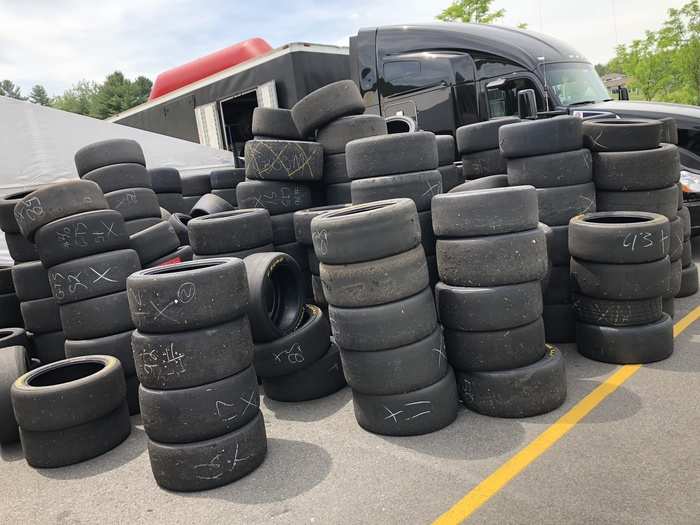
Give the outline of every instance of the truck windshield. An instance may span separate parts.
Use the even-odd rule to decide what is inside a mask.
[[[584,103],[598,102],[611,99],[608,92],[592,64],[579,62],[569,63],[545,63],[543,67],[549,93],[555,96],[562,105],[566,106]]]

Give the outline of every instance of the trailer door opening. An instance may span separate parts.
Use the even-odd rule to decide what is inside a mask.
[[[245,142],[252,139],[252,115],[253,111],[258,105],[257,95],[255,90],[236,96],[220,102],[221,116],[224,133],[226,149],[232,151],[235,157],[243,157]]]

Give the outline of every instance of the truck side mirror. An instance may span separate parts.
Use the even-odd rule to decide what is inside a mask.
[[[618,99],[621,100],[629,100],[629,93],[628,88],[622,86],[618,86]]]
[[[519,118],[524,119],[529,119],[536,118],[537,114],[537,106],[536,97],[534,89],[523,89],[518,92],[517,97],[517,109]]]

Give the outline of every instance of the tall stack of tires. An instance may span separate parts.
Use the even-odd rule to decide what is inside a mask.
[[[201,197],[211,192],[212,188],[211,186],[210,173],[206,172],[207,173],[196,173],[181,175],[182,193],[185,207],[185,211],[182,213],[189,215],[191,210]]]
[[[437,281],[437,274],[435,258],[435,242],[430,211],[432,198],[442,192],[442,176],[438,169],[438,150],[435,135],[429,132],[414,132],[371,137],[352,141],[347,145],[346,154],[348,174],[352,180],[351,188],[353,205],[389,199],[406,198],[413,200],[417,209],[423,247],[427,258],[431,285]]]
[[[447,358],[456,372],[459,394],[466,407],[482,414],[498,417],[526,417],[551,411],[560,406],[566,398],[566,382],[563,357],[557,349],[546,345],[542,317],[543,306],[540,280],[544,278],[547,270],[547,255],[544,229],[538,222],[538,207],[536,190],[530,186],[511,187],[460,192],[435,197],[433,204],[433,221],[437,242],[437,257],[440,280],[435,289],[439,318],[445,329],[445,343]]]
[[[323,182],[325,203],[331,205],[351,202],[350,183],[346,167],[345,146],[349,141],[359,138],[387,133],[386,124],[383,118],[373,115],[362,115],[365,110],[364,102],[356,84],[350,80],[342,80],[325,86],[309,94],[296,103],[291,110],[292,119],[301,136],[312,136],[316,133],[316,138],[323,148]]]
[[[179,491],[205,490],[230,483],[255,470],[263,462],[267,448],[267,441],[262,413],[259,409],[259,396],[255,371],[252,366],[253,346],[246,310],[248,306],[248,290],[245,266],[241,260],[230,258],[195,261],[136,272],[128,278],[128,293],[132,319],[137,328],[133,333],[132,344],[137,373],[141,383],[139,394],[151,465],[156,482],[164,488]]]
[[[462,161],[463,177],[466,181],[506,173],[506,161],[499,147],[499,130],[502,126],[518,122],[519,118],[511,117],[503,117],[459,127],[456,131],[456,138],[457,148]]]
[[[172,223],[164,220],[155,225],[145,229],[130,236],[130,246],[138,255],[142,268],[148,268],[193,260],[193,249],[188,245],[181,245],[179,238]]]
[[[569,247],[571,255],[571,275],[575,292],[575,310],[577,318],[577,347],[582,355],[595,360],[620,364],[647,363],[667,358],[673,352],[673,323],[669,315],[662,311],[662,298],[671,286],[669,249],[670,225],[667,217],[659,214],[634,211],[624,212],[600,212],[578,216],[571,220],[569,232]]]
[[[678,210],[679,217],[682,225],[683,237],[681,263],[682,268],[681,273],[680,285],[675,296],[680,298],[692,295],[698,291],[698,272],[697,267],[693,260],[691,244],[691,235],[692,231],[691,224],[691,218],[689,210],[684,204]],[[682,191],[679,186],[679,192],[681,196],[678,203],[682,205]]]
[[[11,398],[25,458],[29,465],[38,468],[53,468],[74,464],[100,455],[114,448],[129,436],[131,428],[125,390],[124,374],[119,360],[114,357],[105,355],[91,355],[57,361],[29,371],[17,379],[11,386]]]
[[[237,185],[245,179],[245,168],[224,168],[212,170],[210,174],[211,193],[223,199],[233,206],[237,206],[236,189]]]
[[[274,251],[272,223],[268,210],[260,208],[250,208],[223,212],[191,219],[187,224],[188,236],[195,254],[194,259],[200,259],[231,257],[244,258],[252,254]]]
[[[414,202],[409,199],[394,199],[357,205],[317,216],[311,222],[314,247],[320,263],[320,274],[328,308],[332,332],[340,351],[346,379],[352,388],[355,416],[360,426],[371,432],[388,435],[415,435],[428,433],[447,426],[456,418],[458,398],[454,374],[445,357],[442,330],[438,323],[423,249],[421,243],[418,216]]]
[[[35,242],[41,262],[48,271],[48,284],[59,309],[61,326],[66,338],[65,355],[69,357],[92,355],[110,355],[118,358],[126,378],[127,398],[131,414],[139,411],[137,395],[138,386],[129,345],[133,325],[130,319],[126,293],[126,277],[141,268],[138,256],[129,246],[129,238],[124,220],[119,212],[111,210],[99,186],[88,179],[45,185],[17,202],[14,213],[21,232],[29,240]]]
[[[123,216],[128,234],[130,235],[154,225],[162,220],[160,204],[156,195],[152,188],[151,177],[145,166],[145,158],[142,149],[136,141],[128,139],[109,139],[84,146],[75,153],[75,165],[80,177],[94,182],[100,187],[110,208],[120,212]]]
[[[443,192],[447,193],[453,188],[464,182],[464,176],[462,170],[455,163],[455,139],[450,135],[436,135],[436,141],[438,156],[438,171],[441,173],[442,179]]]
[[[276,401],[297,402],[320,398],[332,394],[346,385],[338,348],[331,341],[328,319],[317,305],[305,304],[305,293],[302,274],[293,258],[283,253],[263,253],[249,256],[244,261],[247,269],[250,297],[249,316],[255,344],[254,364],[256,373],[261,377],[266,396]],[[273,309],[268,308],[270,304],[276,305]]]
[[[507,159],[507,172],[509,185],[531,185],[537,189],[539,220],[552,229],[548,253],[550,265],[549,280],[544,292],[544,305],[543,316],[547,341],[553,343],[575,342],[575,318],[571,305],[571,293],[569,282],[568,225],[571,218],[582,213],[596,211],[596,192],[592,181],[591,154],[583,145],[581,119],[571,116],[559,116],[553,118],[515,123],[502,127],[499,131],[501,151]]]
[[[148,169],[151,178],[152,188],[156,194],[160,206],[171,213],[184,213],[189,211],[186,207],[182,192],[182,183],[179,171],[177,169],[169,167],[162,167]]]

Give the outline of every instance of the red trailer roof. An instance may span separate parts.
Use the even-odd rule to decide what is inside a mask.
[[[148,100],[155,99],[170,92],[250,59],[265,54],[273,49],[264,39],[256,37],[246,40],[171,69],[159,74],[154,83]]]

